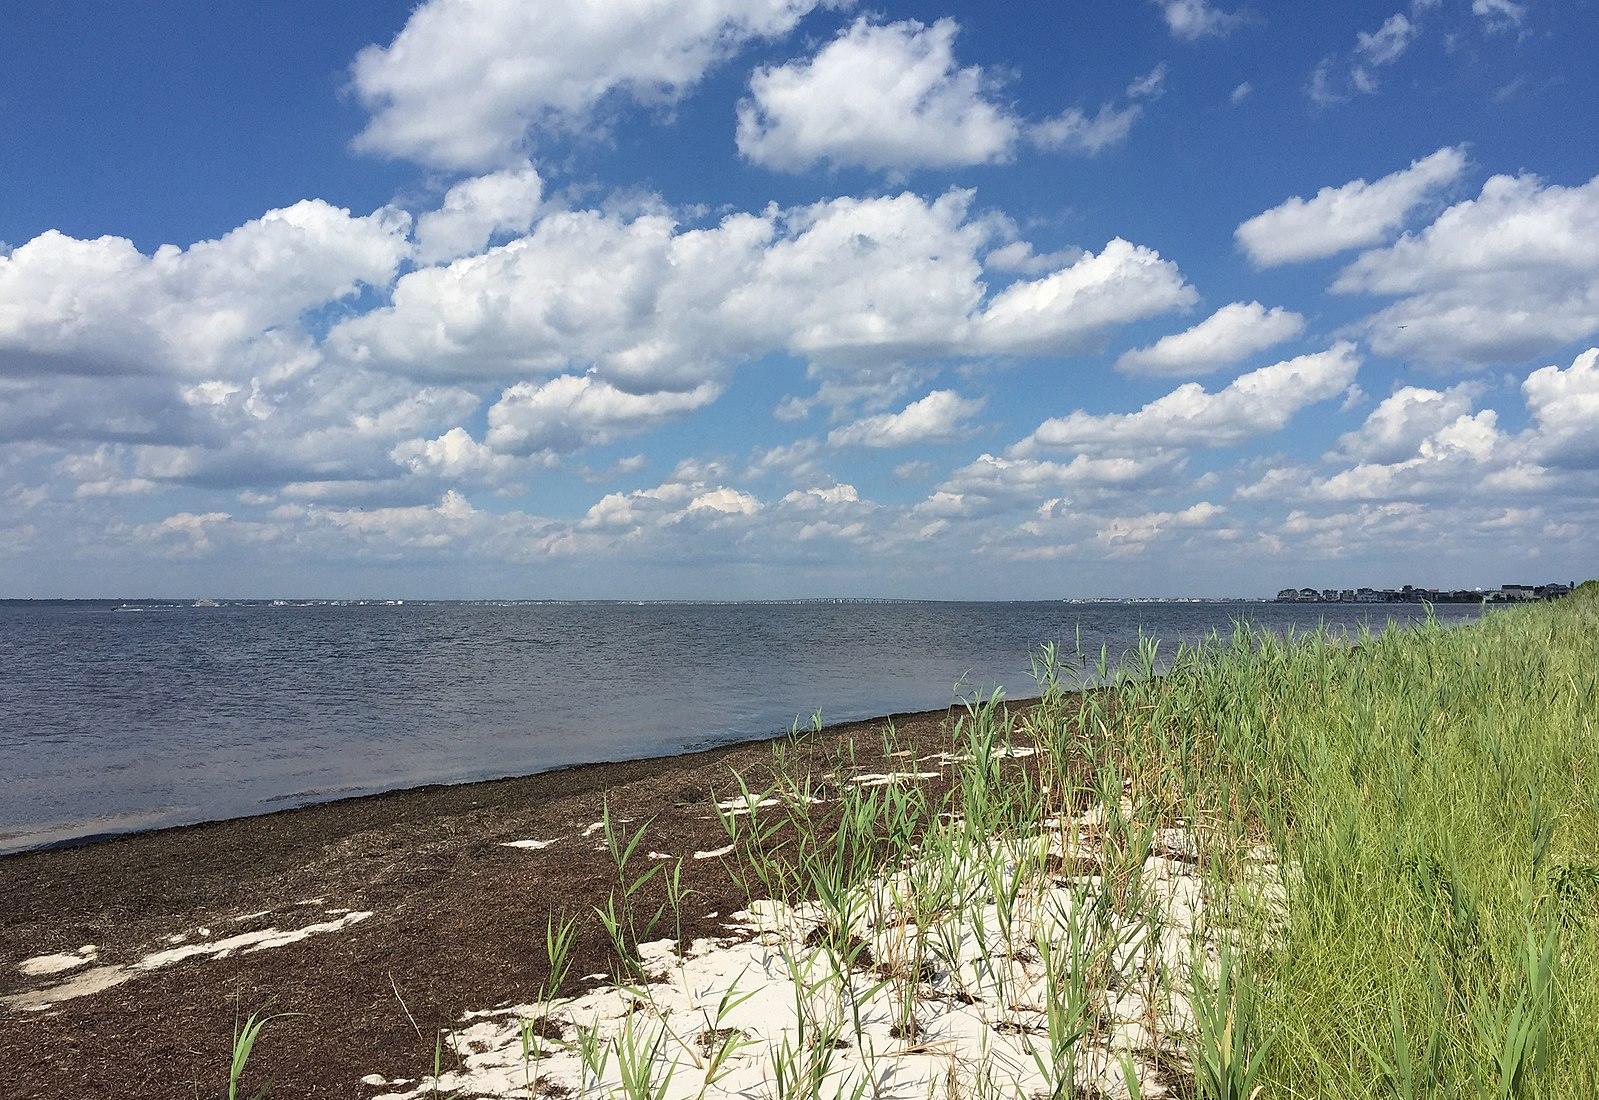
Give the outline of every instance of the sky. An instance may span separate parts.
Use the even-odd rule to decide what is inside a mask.
[[[66,5],[12,0],[0,26],[0,596],[327,596],[662,599],[863,596],[957,599],[1271,594],[1283,586],[1492,586],[1593,576],[1599,553],[1599,12],[1591,0],[1415,0],[1327,4],[1154,0],[860,5],[842,0],[460,0]]]

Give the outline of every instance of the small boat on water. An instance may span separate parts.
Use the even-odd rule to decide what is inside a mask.
[[[200,598],[193,602],[192,607],[199,608],[215,608],[220,606],[216,600],[209,598]]]

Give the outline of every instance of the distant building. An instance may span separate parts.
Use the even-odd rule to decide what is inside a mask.
[[[1275,599],[1282,602],[1389,603],[1408,603],[1451,604],[1493,602],[1515,602],[1557,598],[1571,592],[1576,584],[1558,582],[1538,585],[1518,584],[1503,584],[1496,590],[1466,589],[1444,590],[1419,587],[1407,584],[1397,589],[1379,589],[1368,587],[1345,589],[1286,588],[1279,591]]]

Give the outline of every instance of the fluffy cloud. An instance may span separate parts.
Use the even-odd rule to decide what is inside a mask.
[[[1340,342],[1323,352],[1297,357],[1241,375],[1221,391],[1210,393],[1197,383],[1188,383],[1133,413],[1095,415],[1079,411],[1043,422],[1016,450],[1020,455],[1042,448],[1121,452],[1137,452],[1155,448],[1184,448],[1226,446],[1283,429],[1297,411],[1340,394],[1354,379],[1361,362],[1352,344]]]
[[[1481,388],[1473,383],[1464,383],[1443,391],[1409,386],[1398,389],[1373,410],[1359,429],[1341,436],[1332,456],[1363,462],[1397,462],[1416,452],[1424,440],[1469,413]]]
[[[875,448],[891,448],[918,444],[950,442],[964,437],[968,432],[967,423],[984,405],[984,399],[963,397],[952,390],[937,390],[910,404],[901,411],[862,418],[831,432],[827,441],[833,446],[863,446]]]
[[[1304,329],[1304,317],[1281,307],[1267,308],[1256,302],[1234,303],[1222,307],[1209,317],[1185,331],[1167,336],[1147,347],[1129,350],[1118,358],[1116,366],[1127,373],[1168,376],[1206,373],[1237,362],[1301,334]]]
[[[1356,465],[1319,478],[1300,470],[1276,469],[1240,496],[1331,500],[1521,502],[1562,491],[1564,500],[1584,500],[1595,487],[1591,476],[1599,461],[1599,348],[1579,354],[1568,369],[1550,365],[1531,373],[1521,386],[1530,421],[1520,433],[1505,432],[1494,409],[1471,410],[1480,388],[1468,383],[1443,392],[1404,388],[1381,404],[1359,431],[1345,435],[1329,459],[1355,459]]]
[[[542,193],[542,181],[536,170],[525,162],[520,165],[460,182],[449,188],[439,209],[422,214],[416,223],[417,263],[436,264],[481,251],[496,233],[523,233],[533,225]]]
[[[188,458],[81,484],[173,480],[213,483],[296,477],[311,471],[382,470],[392,439],[372,443],[355,419],[376,413],[375,402],[400,400],[393,384],[353,370],[341,380],[324,374],[310,319],[365,286],[386,285],[410,249],[407,215],[387,208],[362,218],[314,199],[269,212],[220,237],[183,248],[167,244],[146,256],[121,237],[80,240],[50,231],[0,257],[0,446],[8,440],[40,440],[79,456],[99,441],[144,447],[121,456],[166,454],[179,448]]]
[[[826,487],[815,487],[804,490],[796,490],[789,493],[782,500],[783,505],[803,511],[819,511],[835,505],[857,503],[861,500],[855,487],[847,483]]]
[[[649,429],[714,401],[738,364],[774,353],[802,358],[819,387],[814,399],[842,410],[881,411],[942,368],[940,360],[1085,350],[1118,324],[1186,305],[1194,295],[1174,266],[1149,250],[1116,240],[1097,256],[1069,251],[1042,258],[1024,245],[1019,263],[1040,273],[988,287],[984,259],[1015,231],[1003,217],[970,212],[970,193],[835,200],[806,207],[731,215],[706,228],[682,228],[663,213],[537,209],[538,175],[528,165],[460,183],[418,226],[423,260],[479,247],[493,234],[525,233],[497,247],[393,278],[413,252],[407,215],[387,208],[362,218],[313,200],[265,215],[216,240],[141,254],[125,240],[80,241],[49,233],[0,257],[0,447],[43,446],[60,487],[78,501],[157,492],[172,485],[245,494],[251,502],[312,501],[293,522],[342,531],[341,506],[410,508],[445,482],[503,488],[562,455]],[[839,431],[839,443],[953,438],[980,403],[940,390],[881,421]],[[390,286],[389,305],[339,319],[327,307],[362,290]],[[814,466],[818,441],[784,459],[790,477]],[[498,538],[517,524],[471,520],[472,538]],[[236,520],[224,526],[242,539],[268,531]],[[392,512],[391,520],[414,515],[437,529],[441,515]],[[72,373],[88,377],[83,386],[61,384]]]
[[[502,166],[524,152],[533,131],[579,129],[609,96],[626,97],[646,104],[671,102],[698,81],[708,69],[752,40],[783,36],[815,5],[815,0],[707,0],[689,5],[663,0],[575,0],[555,5],[531,5],[519,0],[425,0],[387,47],[369,46],[358,55],[352,69],[352,86],[372,117],[356,141],[357,148],[459,170]]]
[[[0,257],[0,374],[165,374],[193,379],[236,377],[252,369],[292,371],[302,350],[293,333],[302,314],[353,294],[361,285],[386,285],[410,250],[408,216],[388,207],[361,218],[316,199],[268,212],[219,238],[181,248],[166,244],[147,257],[125,238],[74,239],[52,229]]]
[[[1069,491],[1073,496],[1095,497],[1121,494],[1168,481],[1180,463],[1169,454],[1149,453],[1137,456],[1093,457],[1080,454],[1067,463],[1019,456],[997,456],[986,453],[952,473],[928,498],[916,506],[920,516],[950,519],[979,516],[1035,505],[1041,497]]]
[[[860,18],[808,60],[758,69],[750,80],[749,96],[738,107],[737,146],[742,155],[753,162],[781,170],[799,171],[818,163],[895,170],[991,163],[1010,159],[1021,124],[992,93],[989,81],[978,66],[959,67],[952,48],[959,27],[949,18],[928,26],[911,20],[879,26]]]
[[[650,489],[608,494],[587,511],[577,527],[583,531],[607,531],[623,538],[639,538],[649,529],[667,529],[675,527],[718,528],[743,525],[763,509],[761,502],[749,493],[726,486],[708,486],[702,483],[674,481]]]
[[[639,394],[629,393],[589,375],[564,375],[539,385],[523,382],[506,389],[488,412],[487,444],[495,451],[516,454],[539,452],[567,453],[592,444],[600,444],[647,429],[666,420],[691,412],[713,401],[720,394],[720,387],[707,383],[688,391]]]
[[[1192,41],[1208,36],[1221,37],[1227,35],[1241,23],[1242,19],[1239,15],[1225,11],[1204,0],[1152,0],[1161,10],[1162,15],[1172,35],[1177,38]]]
[[[498,452],[476,440],[463,428],[458,426],[431,440],[414,439],[398,444],[391,451],[391,458],[414,474],[435,476],[455,481],[482,481],[491,483],[499,480],[515,469],[515,458]]]
[[[997,528],[990,522],[984,525],[980,546],[985,555],[1015,561],[1050,561],[1070,558],[1090,562],[1143,557],[1158,545],[1180,542],[1186,547],[1196,546],[1201,541],[1231,540],[1238,533],[1217,523],[1226,513],[1225,508],[1205,500],[1183,507],[1133,512],[1084,505],[1063,497],[1053,497],[1038,504],[1029,518],[1009,529]]]
[[[1482,364],[1522,360],[1599,333],[1599,176],[1575,188],[1549,184],[1532,175],[1498,176],[1488,179],[1479,195],[1450,207],[1422,232],[1405,235],[1389,247],[1364,253],[1344,269],[1332,287],[1335,292],[1402,296],[1369,319],[1365,327],[1372,345],[1380,353],[1444,363],[1461,361]]]
[[[1096,540],[1115,556],[1141,552],[1153,541],[1177,529],[1190,529],[1207,527],[1225,512],[1223,508],[1208,501],[1202,501],[1181,510],[1149,512],[1136,515],[1110,517],[1095,533]]]
[[[1118,238],[1111,240],[1099,254],[1085,254],[1070,266],[1036,280],[1015,282],[992,298],[985,309],[972,320],[968,345],[972,350],[1003,354],[1060,352],[1084,349],[1117,325],[1190,307],[1197,299],[1197,293],[1184,281],[1175,265],[1154,251]]]
[[[1125,139],[1143,110],[1142,101],[1161,96],[1167,69],[1163,63],[1127,87],[1128,103],[1105,103],[1092,114],[1075,105],[1050,118],[1027,123],[996,96],[993,82],[979,66],[959,66],[953,53],[958,24],[943,18],[930,26],[913,20],[880,25],[862,17],[811,58],[757,70],[738,109],[737,146],[745,159],[778,170],[801,171],[822,163],[900,173],[916,169],[1008,162],[1021,138],[1042,149],[1093,155]]]
[[[1329,256],[1353,248],[1376,244],[1398,227],[1413,210],[1456,181],[1466,169],[1466,157],[1460,147],[1446,147],[1372,183],[1360,178],[1338,187],[1324,187],[1311,199],[1295,197],[1240,224],[1234,233],[1238,244],[1257,266],[1268,267]]]
[[[1135,122],[1142,116],[1145,102],[1160,98],[1164,93],[1169,64],[1161,62],[1149,72],[1133,80],[1124,91],[1128,101],[1119,105],[1113,102],[1104,103],[1092,114],[1077,106],[1068,107],[1057,115],[1031,124],[1026,128],[1026,136],[1031,143],[1045,150],[1061,150],[1094,157],[1104,150],[1125,140]]]
[[[1552,365],[1533,371],[1522,384],[1523,396],[1535,423],[1529,449],[1536,459],[1555,465],[1590,469],[1599,468],[1599,349],[1590,348],[1577,356],[1570,367],[1564,370]]]
[[[704,563],[709,560],[764,561],[814,558],[826,560],[828,546],[870,541],[879,554],[888,547],[892,535],[886,530],[875,530],[867,522],[880,512],[879,506],[861,498],[854,486],[846,483],[814,485],[765,501],[720,479],[690,476],[701,471],[684,470],[656,487],[606,494],[561,536],[548,538],[565,553],[608,554],[642,560]]]
[[[1409,500],[1459,495],[1471,488],[1486,493],[1510,490],[1525,491],[1543,488],[1548,476],[1540,466],[1512,463],[1507,452],[1507,438],[1498,428],[1496,411],[1487,410],[1460,416],[1423,439],[1412,457],[1392,463],[1363,463],[1316,482],[1311,490],[1315,496],[1336,500]]]
[[[710,228],[680,230],[664,215],[645,215],[630,220],[592,210],[547,214],[528,236],[446,266],[413,272],[398,280],[391,305],[342,323],[330,335],[330,345],[347,360],[412,374],[483,379],[592,368],[601,378],[632,392],[691,389],[724,378],[736,363],[777,351],[825,365],[880,366],[915,357],[1080,352],[1117,325],[1187,306],[1197,297],[1174,266],[1151,250],[1118,240],[1058,271],[988,294],[979,257],[997,228],[990,220],[969,217],[970,192],[952,191],[930,202],[912,194],[866,199],[842,198],[784,211],[730,215]]]
[[[590,210],[551,213],[540,220],[531,234],[479,255],[404,275],[394,288],[391,305],[348,320],[331,331],[329,343],[344,358],[413,373],[482,379],[557,373],[570,367],[599,366],[616,378],[647,379],[655,385],[691,388],[704,380],[711,355],[738,351],[716,335],[715,319],[697,311],[731,294],[773,232],[766,219],[735,215],[714,229],[676,234],[670,218],[651,214],[626,221],[618,216]]]

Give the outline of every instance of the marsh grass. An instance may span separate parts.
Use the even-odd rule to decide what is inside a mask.
[[[1488,1098],[1591,1096],[1599,1074],[1599,909],[1591,883],[1599,860],[1599,681],[1599,595],[1591,587],[1560,604],[1490,612],[1479,625],[1447,630],[1435,623],[1360,638],[1356,648],[1319,634],[1285,641],[1246,635],[1169,685],[1184,696],[1183,720],[1214,765],[1193,783],[1202,803],[1226,812],[1225,823],[1267,837],[1284,870],[1286,926],[1259,963],[1259,1014],[1282,1028],[1262,1073],[1272,1092],[1335,1097],[1444,1095]]]
[[[1203,868],[1206,929],[1222,950],[1184,975],[1162,971],[1148,955],[1142,980],[1152,989],[1186,986],[1189,1020],[1175,1022],[1202,1095],[1425,1096],[1590,1096],[1599,1069],[1599,865],[1599,594],[1592,585],[1559,604],[1490,611],[1479,624],[1449,629],[1435,621],[1347,638],[1320,631],[1278,637],[1240,625],[1228,636],[1166,654],[1147,638],[1119,667],[1046,646],[1033,663],[1040,698],[1013,717],[1000,697],[970,700],[954,731],[957,774],[943,799],[887,788],[842,791],[835,832],[828,833],[810,801],[784,797],[782,824],[749,822],[740,850],[760,869],[763,837],[795,836],[805,874],[783,896],[819,899],[836,939],[855,922],[845,900],[895,868],[912,865],[907,929],[934,928],[939,904],[995,925],[980,954],[1003,1002],[1031,920],[1028,899],[1042,873],[1068,875],[1071,844],[995,859],[1012,842],[1038,836],[1092,805],[1098,818],[1072,839],[1097,841],[1094,907],[1107,919],[1094,931],[1103,943],[1117,918],[1150,913],[1142,879],[1150,854],[1177,855]],[[1051,1010],[1047,1058],[1072,1058],[1073,1035],[1092,1026],[1092,996],[1068,983],[1069,1019]],[[1013,730],[1025,733],[1038,754],[1022,769],[1003,754]],[[1030,946],[1059,982],[1061,940],[1046,938]],[[946,925],[928,949],[948,967],[956,932]],[[778,788],[804,791],[806,778],[787,777]],[[1105,686],[1075,696],[1084,680]]]

